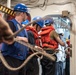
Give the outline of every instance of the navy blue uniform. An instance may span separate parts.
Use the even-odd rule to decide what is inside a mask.
[[[12,45],[9,45],[4,43],[2,44],[2,49],[1,50],[2,50],[2,53],[9,65],[13,67],[17,67],[21,65],[26,58],[28,54],[28,48],[26,46],[24,46],[18,43],[18,42],[15,42]],[[27,75],[25,74],[27,72],[25,71],[25,67],[20,70],[17,71],[10,71],[8,69],[5,69],[5,67],[2,64],[0,64],[1,65],[3,66],[1,69],[1,70],[3,70],[3,71],[0,71],[0,75]],[[11,29],[12,29],[13,32],[17,31],[17,30],[19,30],[17,25],[19,25],[21,29],[22,26],[14,19],[10,21],[8,21],[9,24]],[[17,36],[21,36],[21,37],[29,37],[27,36],[27,32],[25,30],[21,31],[19,34],[17,34]],[[4,69],[5,69],[5,70]]]

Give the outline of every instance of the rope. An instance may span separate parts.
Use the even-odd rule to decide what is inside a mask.
[[[22,41],[19,41],[19,40],[15,38],[14,41],[15,41],[23,45],[28,47],[29,48],[34,52],[35,50],[35,52],[39,52],[44,53],[42,55],[46,53],[47,54],[49,54],[44,51],[46,50],[41,49],[43,50],[40,50],[34,46],[29,43],[26,43]],[[53,55],[55,54],[52,55],[51,53],[50,59],[53,61],[55,61],[55,59]],[[45,54],[45,56],[46,56],[46,55]],[[42,57],[41,56],[41,58],[42,58]]]
[[[0,53],[0,58],[4,66],[8,69],[12,71],[15,71],[20,69],[26,65],[31,58],[38,54],[43,54],[39,52],[38,52],[31,54],[23,63],[23,64],[16,68],[11,67],[7,62],[3,56],[1,52]]]
[[[16,39],[15,40],[15,41],[21,44],[30,48],[31,49],[36,51],[36,52],[30,55],[23,63],[23,64],[16,68],[11,67],[7,62],[3,56],[1,52],[0,53],[0,58],[3,64],[6,68],[10,70],[15,71],[20,69],[26,65],[30,59],[36,55],[40,54],[43,55],[53,61],[55,61],[56,58],[50,54],[47,53],[43,51],[41,51],[36,48],[32,45],[28,43],[25,43]]]

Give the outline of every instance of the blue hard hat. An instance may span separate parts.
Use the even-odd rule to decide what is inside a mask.
[[[32,19],[34,20],[38,20],[38,21],[35,22],[41,27],[45,26],[44,25],[44,20],[39,16],[37,16]],[[41,19],[39,20],[37,19]]]
[[[52,18],[48,18],[50,19],[45,20],[45,25],[49,25],[54,23],[53,19]]]
[[[17,4],[14,8],[14,11],[25,12],[29,13],[28,12],[28,9],[26,5],[22,3]]]
[[[20,24],[24,24],[25,25],[29,23],[29,20],[26,20],[24,21]]]

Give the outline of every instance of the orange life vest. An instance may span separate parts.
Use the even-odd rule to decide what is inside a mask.
[[[32,31],[34,36],[35,42],[36,45],[39,46],[40,46],[40,42],[38,37],[38,33],[33,27],[27,26],[26,28],[27,32],[28,30]]]
[[[53,26],[50,26],[42,28],[42,32],[40,34],[42,43],[42,47],[45,48],[50,48],[54,49],[58,48],[58,43],[50,37],[50,32],[54,30],[55,30]]]

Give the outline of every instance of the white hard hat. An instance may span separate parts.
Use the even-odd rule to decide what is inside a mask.
[[[64,33],[63,29],[58,29],[55,31],[59,34],[64,34]]]

